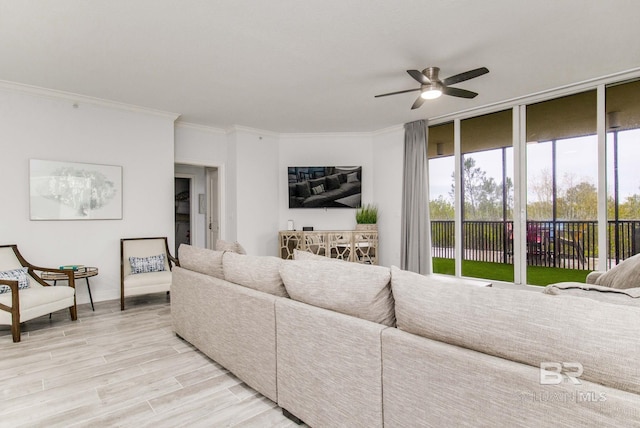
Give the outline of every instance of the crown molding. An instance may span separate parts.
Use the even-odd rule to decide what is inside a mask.
[[[226,135],[228,132],[222,128],[218,128],[189,122],[179,121],[179,120],[175,122],[176,128],[180,128],[189,129],[210,133],[222,135]]]
[[[249,127],[237,125],[233,125],[225,130],[228,135],[235,132],[243,132],[253,134],[259,136],[268,136],[278,138],[282,135],[276,132]]]
[[[70,101],[75,104],[79,103],[90,104],[108,108],[158,116],[170,119],[175,122],[181,115],[177,113],[163,111],[99,98],[62,91],[8,81],[0,80],[0,90],[17,92],[45,98]]]
[[[379,136],[404,130],[404,124],[399,124],[371,132],[372,137],[373,136]]]
[[[335,138],[341,137],[342,138],[356,138],[371,137],[373,133],[369,132],[321,132],[317,133],[283,133],[279,136],[284,139],[314,138],[324,138],[328,137]]]

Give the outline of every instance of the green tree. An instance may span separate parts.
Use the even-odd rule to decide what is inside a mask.
[[[558,198],[557,205],[557,218],[567,220],[597,220],[597,190],[593,184],[583,181],[568,188],[564,191],[562,196]]]
[[[620,204],[619,209],[619,218],[627,220],[640,220],[640,194],[633,194],[635,195],[628,196],[623,204]],[[610,219],[614,218],[614,214],[611,214]]]
[[[527,215],[530,220],[548,220],[552,219],[553,201],[553,184],[551,172],[548,168],[543,168],[541,173],[530,180],[528,188],[528,197],[529,201],[527,205]]]
[[[497,183],[493,177],[487,177],[487,172],[476,166],[476,160],[470,156],[466,156],[463,163],[462,174],[462,179],[464,187],[464,198],[465,220],[496,220],[498,221],[503,219],[503,183]],[[511,179],[506,178],[507,196],[508,219],[510,217],[513,206],[513,183]],[[453,183],[449,194],[453,200],[455,186]],[[453,174],[451,178],[455,181]]]
[[[430,210],[430,214],[431,220],[454,220],[454,206],[451,202],[446,200],[441,194],[438,198],[429,202]]]

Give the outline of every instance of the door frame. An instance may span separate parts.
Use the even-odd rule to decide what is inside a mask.
[[[205,217],[205,247],[211,249],[215,249],[215,242],[211,242],[211,234],[209,231],[209,211],[210,203],[214,195],[214,191],[211,187],[208,170],[213,169],[217,169],[217,189],[215,189],[215,194],[217,202],[218,239],[220,239],[224,236],[225,218],[224,214],[225,212],[224,181],[224,166],[205,166],[205,204],[206,208]]]
[[[174,180],[176,178],[189,179],[189,198],[190,210],[189,215],[190,221],[190,244],[193,244],[194,239],[193,234],[194,234],[194,230],[197,226],[196,219],[197,210],[198,208],[195,199],[197,199],[195,191],[195,183],[196,177],[194,174],[182,173],[174,173]],[[174,242],[175,240],[175,221],[176,223],[175,214],[175,209],[174,212]],[[175,196],[175,183],[174,185],[174,198]]]
[[[217,190],[218,208],[218,214],[219,230],[218,235],[220,239],[224,239],[226,228],[226,169],[224,164],[206,163],[195,160],[183,160],[179,161],[174,161],[174,165],[186,165],[205,168],[205,205],[207,208],[209,204],[207,198],[211,197],[211,193],[206,178],[206,168],[217,168],[218,172],[218,186]],[[208,212],[205,212],[205,223],[204,238],[205,248],[215,247],[215,243],[209,243],[208,222]],[[194,201],[196,206],[192,206],[192,217],[198,210],[198,201]],[[174,176],[178,177],[178,173],[174,173]],[[193,179],[191,184],[195,185]],[[199,199],[197,196],[193,199]]]

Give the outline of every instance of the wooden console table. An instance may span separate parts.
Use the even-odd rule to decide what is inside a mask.
[[[84,271],[74,271],[74,279],[76,280],[84,278],[86,281],[87,286],[91,305],[93,311],[95,311],[90,288],[89,279],[91,277],[98,275],[98,267],[86,267]],[[65,274],[54,272],[42,272],[41,277],[43,280],[53,281],[55,286],[58,280],[68,280],[68,276]]]
[[[279,231],[279,256],[284,259],[293,259],[294,249],[310,252],[317,255],[359,263],[378,265],[378,230],[351,230],[349,231]]]

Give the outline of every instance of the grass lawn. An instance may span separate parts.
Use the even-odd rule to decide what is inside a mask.
[[[534,266],[527,266],[527,283],[531,285],[536,285],[545,286],[552,283],[573,281],[576,282],[585,282],[586,275],[591,271]],[[462,265],[462,275],[469,277],[491,279],[508,282],[514,282],[513,265],[500,263],[484,262],[463,260]],[[434,273],[438,273],[454,275],[455,271],[454,259],[437,258],[433,258],[433,269]]]

